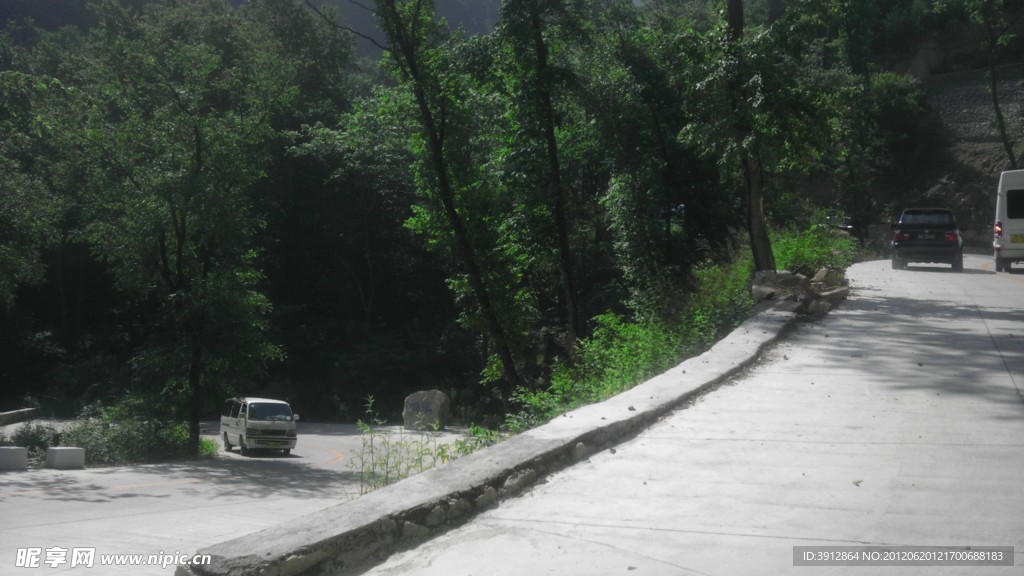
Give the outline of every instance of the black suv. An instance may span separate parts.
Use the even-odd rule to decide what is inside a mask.
[[[905,269],[908,262],[949,263],[955,271],[963,270],[963,241],[951,210],[942,208],[909,208],[904,210],[900,217],[899,222],[893,225],[892,250],[892,269]]]

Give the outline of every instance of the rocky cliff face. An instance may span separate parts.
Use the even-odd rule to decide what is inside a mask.
[[[903,71],[915,77],[921,82],[930,107],[941,125],[945,143],[945,157],[936,159],[924,200],[950,206],[957,210],[959,219],[972,228],[984,229],[990,223],[994,207],[994,195],[1000,172],[1011,168],[997,126],[989,80],[987,38],[982,26],[966,22],[958,26],[943,28],[922,41]],[[997,74],[1000,105],[1019,163],[1024,150],[1024,45],[1017,42],[1003,48]],[[1008,15],[1006,19],[1014,28],[1008,31],[1020,38],[1024,31],[1024,11],[1015,17]]]
[[[983,69],[931,75],[922,83],[929,103],[941,123],[947,143],[947,156],[937,177],[928,190],[927,199],[955,207],[964,223],[974,227],[984,227],[988,222],[994,209],[994,195],[1000,171],[1009,169],[1009,161],[998,131],[987,71]],[[1024,69],[1017,64],[1000,67],[997,72],[1000,104],[1010,138],[1014,143],[1018,159],[1024,150]]]

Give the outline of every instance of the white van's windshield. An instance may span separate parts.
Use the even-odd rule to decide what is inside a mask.
[[[248,420],[276,421],[288,421],[292,420],[292,413],[290,408],[287,404],[277,403],[264,403],[254,402],[249,404]]]

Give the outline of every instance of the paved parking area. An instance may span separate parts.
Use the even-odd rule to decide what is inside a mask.
[[[175,562],[168,562],[174,554],[188,554],[221,540],[242,536],[359,496],[358,459],[364,440],[356,425],[299,423],[299,443],[288,457],[276,452],[256,452],[252,458],[222,451],[211,460],[76,470],[33,470],[0,474],[0,576],[86,573],[119,574],[173,574]],[[404,433],[397,427],[382,428],[379,434],[389,433],[392,442],[421,442],[428,446],[452,442],[463,434],[459,429],[427,434]],[[169,565],[116,565],[101,562],[104,555],[142,555],[147,563],[152,555]],[[93,569],[71,565],[75,551],[94,550]],[[39,549],[39,567],[34,569],[17,565],[31,562],[29,549]],[[210,438],[217,438],[217,423],[205,425]],[[50,550],[53,566],[45,564]]]

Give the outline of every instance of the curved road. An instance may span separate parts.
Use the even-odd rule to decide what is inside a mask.
[[[1024,560],[1024,273],[993,274],[990,258],[968,257],[964,274],[925,265],[894,272],[887,261],[859,264],[848,271],[853,288],[851,299],[823,319],[802,324],[766,352],[759,364],[629,441],[550,477],[527,493],[369,571],[371,576],[633,575],[677,575],[872,574],[878,567],[793,567],[793,546],[929,545],[934,546],[1016,546],[1015,567],[909,567],[880,569],[893,574],[1021,574]],[[207,462],[71,471],[40,470],[0,474],[0,576],[38,574],[173,574],[173,567],[103,565],[90,569],[62,564],[34,569],[17,567],[18,548],[92,547],[99,553],[187,554],[220,541],[259,530],[349,499],[356,492],[349,464],[361,441],[352,429],[300,422],[300,441],[291,457],[242,458],[236,451]]]
[[[915,266],[894,272],[887,261],[860,263],[850,270],[852,297],[823,320],[803,324],[768,351],[756,366],[627,442],[553,476],[524,495],[367,572],[367,576],[671,575],[765,575],[964,574],[1024,574],[1024,273],[993,274],[991,259],[967,256],[965,273],[953,273],[946,267]],[[857,566],[794,566],[794,546],[871,546],[1015,546],[1014,567],[911,566],[876,568]]]

